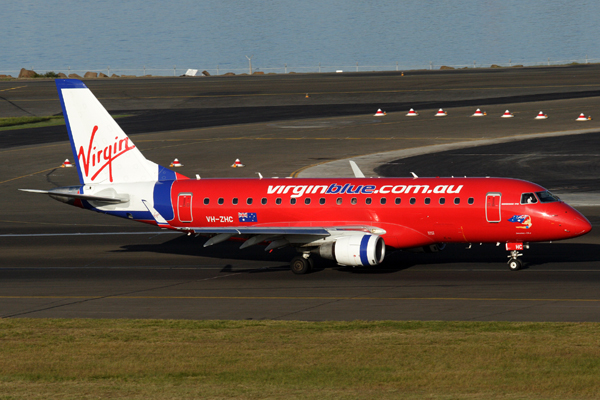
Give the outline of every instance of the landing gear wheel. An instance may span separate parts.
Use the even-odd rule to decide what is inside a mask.
[[[521,269],[522,267],[522,262],[518,259],[510,259],[508,263],[510,270],[515,271],[517,271]]]
[[[302,256],[298,256],[293,258],[290,264],[290,268],[293,273],[298,275],[305,274],[311,272],[313,264],[312,260],[309,258],[305,258]]]

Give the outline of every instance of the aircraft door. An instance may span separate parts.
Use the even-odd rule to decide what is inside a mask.
[[[501,221],[501,193],[488,193],[486,196],[486,205],[485,209],[486,215],[486,220],[491,223],[497,223]]]
[[[178,197],[178,214],[180,222],[193,222],[192,209],[192,193],[181,193]]]

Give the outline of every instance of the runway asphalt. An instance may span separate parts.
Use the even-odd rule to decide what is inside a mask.
[[[72,158],[64,126],[42,129],[0,131],[0,301],[0,317],[45,317],[340,320],[369,319],[560,321],[600,321],[600,244],[598,229],[581,238],[563,242],[535,244],[523,256],[528,268],[515,273],[507,270],[505,251],[489,243],[468,249],[456,244],[437,254],[393,253],[381,267],[370,269],[341,268],[324,261],[313,275],[295,276],[288,270],[289,250],[266,254],[258,247],[238,251],[239,243],[224,243],[204,250],[203,240],[161,232],[152,227],[72,208],[43,196],[18,192],[17,188],[46,188],[77,183],[76,171],[56,167],[66,158]],[[177,171],[190,176],[225,177],[288,176],[310,165],[389,150],[580,129],[600,130],[597,119],[582,123],[573,121],[580,112],[600,117],[600,66],[416,72],[401,77],[397,73],[298,75],[251,77],[169,78],[98,80],[86,82],[112,114],[128,114],[118,121],[148,158],[167,166],[175,156],[185,165]],[[599,193],[597,133],[492,145],[404,159],[381,166],[377,173],[405,176],[417,168],[419,175],[499,175],[528,179],[562,192]],[[0,116],[60,114],[53,81],[1,81],[0,86]],[[600,222],[599,207],[579,208],[597,226]],[[486,110],[489,116],[479,119],[469,118],[476,106]],[[411,106],[421,113],[415,120],[403,116]],[[228,166],[238,157],[248,166],[237,170]],[[447,118],[432,117],[440,106],[450,112]],[[551,117],[541,122],[532,119],[541,109]],[[510,121],[498,117],[508,108],[516,114]],[[377,108],[385,109],[389,115],[379,119],[372,116]]]

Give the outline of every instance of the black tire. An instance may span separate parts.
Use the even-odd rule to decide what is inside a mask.
[[[309,273],[311,270],[312,265],[311,260],[305,258],[301,256],[298,256],[293,258],[290,264],[290,268],[293,273],[296,274],[300,275]]]
[[[522,262],[518,259],[511,259],[508,263],[509,267],[511,271],[517,271],[521,269],[522,267]]]

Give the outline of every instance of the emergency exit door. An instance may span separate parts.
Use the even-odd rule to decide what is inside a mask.
[[[178,214],[180,222],[193,222],[192,209],[192,194],[188,193],[179,194],[178,199]]]
[[[486,220],[491,223],[497,223],[501,221],[501,193],[488,193],[486,196],[486,205],[485,209],[486,215]]]

